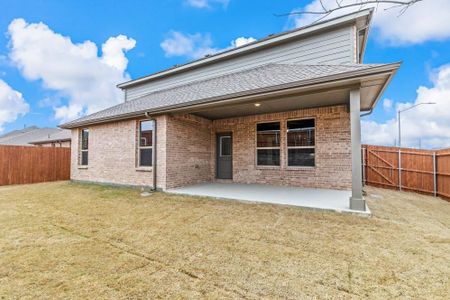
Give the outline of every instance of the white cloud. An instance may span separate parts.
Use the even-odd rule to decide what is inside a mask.
[[[69,99],[65,105],[54,107],[56,118],[64,122],[81,116],[86,113],[91,113],[121,102],[122,98],[121,91],[116,88],[116,84],[130,79],[125,72],[128,61],[125,56],[125,52],[135,47],[136,41],[123,35],[109,38],[102,46],[102,56],[97,56],[98,50],[96,44],[90,41],[79,43],[72,42],[70,38],[54,32],[46,25],[42,23],[34,23],[28,24],[24,19],[14,19],[7,29],[10,37],[10,57],[13,63],[18,67],[25,78],[29,80],[41,80],[45,88],[55,91],[61,96]]]
[[[415,102],[399,103],[397,105],[396,110],[402,110],[415,104],[429,102],[437,103],[433,105],[421,105],[401,114],[402,140],[402,146],[417,147],[420,141],[423,147],[431,148],[450,147],[450,64],[443,66],[436,70],[432,76],[433,87],[420,86],[417,90],[417,96]],[[378,123],[374,121],[362,121],[363,142],[371,144],[388,145],[393,145],[397,139],[398,131],[398,124],[396,119],[391,119],[383,123]]]
[[[375,13],[373,22],[373,26],[376,30],[378,38],[393,45],[402,45],[422,43],[428,40],[443,40],[450,37],[450,1],[446,0],[426,0],[413,4],[403,15],[399,16],[400,8],[392,8],[393,4],[366,4],[363,8],[373,7],[377,7]],[[296,27],[307,25],[318,19],[321,16],[309,14],[291,16],[291,19]],[[321,11],[323,10],[319,0],[313,0],[307,5],[293,11]],[[357,10],[358,6],[352,8],[344,9],[334,12],[326,18],[331,18]],[[336,0],[322,0],[323,5],[328,9],[337,7]],[[344,0],[342,4],[354,3],[356,0]]]
[[[392,109],[393,103],[393,101],[391,99],[385,98],[383,102],[383,109],[387,112],[388,112]]]
[[[197,8],[202,8],[200,9],[206,8],[210,8],[212,4],[217,4],[222,5],[225,9],[228,5],[230,0],[186,0],[185,3],[190,6]]]
[[[11,88],[7,83],[0,79],[0,132],[3,131],[3,125],[6,123],[14,122],[18,117],[26,114],[29,110],[29,106],[26,102],[21,93]]]
[[[252,37],[247,38],[245,37],[239,37],[235,39],[235,40],[231,42],[232,47],[238,47],[243,46],[245,45],[256,41],[256,39]]]
[[[256,39],[252,37],[239,37],[232,41],[228,47],[222,48],[212,47],[212,40],[209,34],[203,34],[199,33],[191,34],[186,34],[176,31],[171,31],[168,36],[160,45],[164,51],[167,57],[178,56],[185,56],[196,59],[203,57],[206,55],[210,55],[237,47],[256,41]]]

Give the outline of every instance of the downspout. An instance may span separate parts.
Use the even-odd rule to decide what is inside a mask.
[[[157,177],[156,173],[157,169],[156,159],[157,139],[157,124],[156,119],[152,118],[147,111],[146,113],[145,111],[145,117],[148,118],[153,121],[153,125],[152,144],[152,191],[155,191],[157,187]]]

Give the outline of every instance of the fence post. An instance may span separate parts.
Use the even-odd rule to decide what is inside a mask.
[[[437,195],[437,174],[436,157],[436,153],[434,150],[433,155],[433,192],[435,198]]]
[[[398,151],[398,175],[399,179],[398,177],[399,190],[401,191],[402,190],[402,186],[401,169],[401,148],[399,148]]]

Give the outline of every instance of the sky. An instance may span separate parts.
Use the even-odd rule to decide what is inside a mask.
[[[0,134],[27,126],[54,127],[62,123],[119,103],[123,100],[122,92],[116,88],[116,84],[204,56],[242,45],[269,35],[309,24],[317,20],[318,15],[295,14],[288,16],[276,16],[280,14],[305,10],[319,12],[322,8],[318,0],[277,1],[223,0],[139,0],[135,1],[97,0],[93,1],[43,0],[24,1],[18,0],[0,0]],[[450,21],[450,0],[422,0],[400,15],[399,9],[381,5],[376,8],[363,63],[386,63],[402,61],[401,67],[371,115],[362,118],[363,142],[382,145],[393,145],[398,142],[396,112],[420,103],[434,102],[432,105],[420,105],[402,114],[402,146],[429,148],[450,147]],[[336,0],[322,0],[326,8],[335,8]],[[349,9],[337,11],[328,17],[333,17],[349,12]],[[356,0],[344,0],[344,4]]]

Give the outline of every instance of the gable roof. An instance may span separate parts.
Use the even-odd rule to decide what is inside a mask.
[[[35,126],[31,126],[23,129],[13,131],[6,134],[0,136],[0,145],[26,145],[30,146],[34,141],[39,140],[43,140],[53,135],[57,134],[61,134],[63,131],[66,135],[71,132],[68,130],[63,130],[59,128],[39,128]]]
[[[42,136],[29,142],[31,144],[42,144],[54,142],[69,141],[71,140],[71,130],[59,129],[56,131],[47,135]]]
[[[175,108],[186,107],[202,103],[210,103],[259,93],[332,81],[339,79],[347,79],[379,72],[393,71],[398,68],[398,64],[356,64],[334,65],[313,65],[279,64],[272,63],[250,69],[190,83],[154,92],[131,101],[126,102],[61,125],[62,128],[73,128],[95,123],[99,123],[128,118],[146,113],[162,113]]]
[[[281,33],[270,35],[267,37],[245,45],[217,53],[212,55],[208,55],[202,58],[164,70],[116,85],[123,89],[139,84],[175,74],[221,61],[252,52],[297,39],[303,38],[305,36],[321,31],[328,30],[333,27],[343,25],[349,23],[354,23],[358,20],[363,20],[360,25],[361,29],[366,28],[370,23],[373,12],[373,8],[366,9],[318,22]],[[360,56],[362,59],[362,53],[364,50],[367,39],[368,31],[364,30],[364,36],[361,40],[362,44]]]

